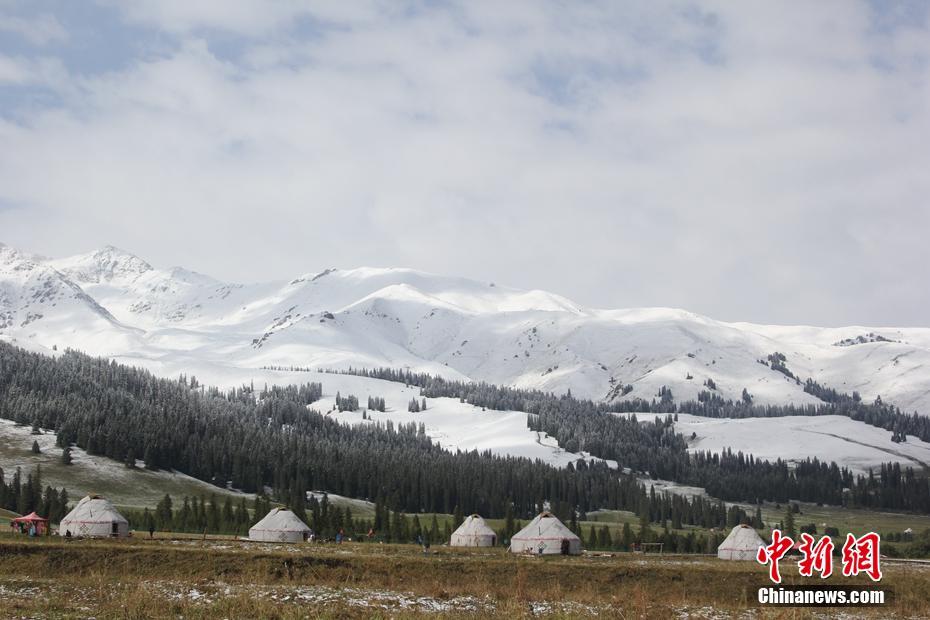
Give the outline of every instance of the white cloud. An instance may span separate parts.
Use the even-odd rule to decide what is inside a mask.
[[[58,20],[53,15],[43,14],[28,18],[7,14],[0,14],[0,32],[12,33],[21,36],[34,45],[43,46],[53,42],[67,41],[68,36],[66,31]]]
[[[201,30],[218,30],[253,36],[263,35],[288,25],[292,20],[310,13],[309,3],[292,0],[201,0],[194,2],[183,0],[161,0],[154,2],[143,0],[101,0],[101,4],[111,6],[122,12],[129,21],[158,28],[171,32],[186,34]]]
[[[599,306],[675,305],[729,319],[816,322],[919,322],[930,292],[913,267],[930,259],[929,247],[916,238],[930,223],[927,139],[929,127],[927,44],[916,27],[875,34],[865,5],[818,3],[789,11],[783,5],[721,3],[702,13],[685,3],[608,4],[481,3],[401,10],[396,4],[307,5],[295,3],[162,3],[121,4],[129,20],[174,33],[178,43],[173,54],[139,58],[121,72],[71,77],[61,106],[37,107],[25,123],[0,125],[0,200],[29,209],[0,212],[5,241],[54,255],[112,241],[158,263],[181,263],[230,279],[281,277],[330,265],[396,264],[551,289]],[[245,35],[235,55],[214,51],[211,29]],[[300,15],[326,25],[309,35],[293,25]]]
[[[0,53],[0,85],[37,86],[42,86],[54,88],[67,81],[67,72],[57,58],[44,57],[31,58],[8,56]]]

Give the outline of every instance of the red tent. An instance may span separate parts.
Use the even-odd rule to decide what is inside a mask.
[[[48,530],[48,519],[43,518],[34,512],[27,515],[10,520],[11,528],[19,528],[20,533],[28,533],[33,526],[35,527],[35,535],[42,535]]]

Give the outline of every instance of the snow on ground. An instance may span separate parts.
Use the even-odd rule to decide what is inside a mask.
[[[235,368],[215,363],[205,364],[192,361],[162,360],[122,357],[117,361],[144,367],[161,376],[176,377],[181,374],[194,375],[201,383],[226,389],[252,384],[257,390],[266,385],[284,385],[317,382],[322,384],[324,396],[310,407],[340,421],[354,425],[390,421],[396,424],[425,423],[427,435],[447,449],[466,451],[476,450],[540,460],[561,467],[583,458],[592,458],[585,453],[570,453],[559,447],[556,440],[544,433],[536,433],[527,428],[526,414],[522,412],[486,410],[463,403],[453,398],[429,398],[427,410],[416,413],[408,412],[408,403],[413,398],[422,401],[418,387],[372,378],[315,371],[309,372]],[[337,392],[343,396],[356,395],[361,409],[354,412],[339,412],[334,409]],[[366,409],[368,396],[385,398],[387,412],[367,411],[372,420],[362,420],[362,409]],[[615,461],[607,461],[615,467]]]
[[[323,385],[323,398],[310,406],[336,420],[355,425],[390,421],[396,424],[423,423],[428,436],[445,448],[454,451],[489,451],[495,454],[539,459],[556,466],[564,466],[588,455],[568,452],[559,447],[556,440],[544,433],[536,433],[527,428],[527,416],[524,412],[484,410],[452,398],[427,398],[427,410],[415,413],[408,412],[408,404],[412,398],[422,402],[419,388],[399,383],[364,377],[320,372],[242,371],[229,386],[247,383],[254,380],[257,389],[266,382],[279,384],[317,382]],[[344,397],[354,395],[359,399],[360,410],[352,412],[340,412],[336,410],[335,401],[337,393]],[[385,398],[386,412],[367,410],[368,420],[362,420],[362,409],[366,408],[368,396]],[[222,378],[208,374],[197,376],[213,385],[213,380]],[[231,380],[230,374],[225,374],[226,382]]]
[[[728,419],[708,418],[679,413],[675,429],[687,438],[696,433],[696,439],[689,442],[689,449],[719,452],[728,447],[762,459],[798,461],[815,456],[823,461],[834,461],[857,472],[865,472],[870,468],[877,468],[884,462],[892,461],[917,468],[930,467],[930,444],[910,435],[904,443],[891,442],[891,432],[842,416],[797,416],[765,418]]]
[[[348,506],[351,508],[355,516],[374,514],[375,503],[369,501],[352,498],[332,493],[321,491],[308,491],[306,495],[308,502],[312,497],[321,502],[325,496],[330,503],[341,507]]]
[[[246,596],[251,599],[266,601],[280,609],[284,616],[301,614],[289,610],[314,610],[314,615],[326,615],[359,617],[430,616],[444,617],[449,615],[482,617],[495,614],[502,603],[489,596],[461,595],[423,595],[411,591],[354,587],[334,587],[322,585],[275,585],[228,583],[220,581],[201,582],[195,585],[184,581],[153,579],[140,585],[145,595],[180,603],[189,603],[204,607]],[[0,596],[3,600],[18,601],[59,597],[88,604],[83,610],[89,613],[93,610],[93,603],[101,594],[84,584],[76,585],[60,580],[38,580],[14,577],[0,582]],[[525,602],[529,614],[534,617],[588,617],[615,616],[619,613],[609,601],[592,604],[563,600],[533,600]],[[129,585],[118,583],[110,587],[118,589]]]
[[[451,398],[427,398],[427,410],[414,413],[407,411],[409,400],[423,401],[418,388],[391,382],[343,375],[313,373],[324,386],[324,398],[313,406],[334,418],[355,425],[389,420],[396,424],[424,423],[427,434],[445,448],[454,451],[488,450],[495,454],[516,456],[539,459],[561,467],[576,461],[584,455],[567,452],[559,447],[555,439],[543,433],[537,433],[527,429],[527,414],[522,412],[485,410]],[[338,390],[344,396],[351,394],[358,396],[361,407],[365,406],[368,395],[385,397],[387,412],[367,411],[370,420],[362,420],[362,411],[342,412],[335,411],[335,395]]]
[[[657,494],[666,493],[691,497],[707,497],[707,493],[703,487],[698,487],[681,484],[672,481],[660,479],[654,479],[638,475],[637,480],[647,488],[654,487]]]

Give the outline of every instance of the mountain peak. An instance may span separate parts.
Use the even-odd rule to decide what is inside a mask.
[[[86,283],[97,283],[110,282],[116,280],[133,280],[140,275],[153,269],[146,261],[131,253],[112,245],[106,245],[92,252],[64,259],[53,261],[56,268],[79,282]]]
[[[22,252],[11,246],[0,242],[0,266],[5,266],[13,268],[17,270],[32,269],[37,265],[36,257]]]

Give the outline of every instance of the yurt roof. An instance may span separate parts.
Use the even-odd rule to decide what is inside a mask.
[[[290,510],[285,508],[273,508],[266,516],[249,529],[280,531],[311,531],[309,527]]]
[[[76,506],[61,521],[79,521],[91,523],[94,522],[128,522],[113,505],[110,501],[103,497],[98,495],[89,495],[80,500]]]
[[[755,529],[745,523],[734,527],[724,541],[720,544],[719,549],[728,550],[753,550],[764,544],[764,542]]]
[[[523,540],[548,540],[579,539],[576,535],[556,517],[548,511],[544,511],[538,515],[525,527],[512,537],[512,539]]]
[[[487,535],[496,536],[494,530],[489,527],[481,516],[477,514],[472,514],[465,519],[461,525],[457,528],[453,534],[464,535]]]

